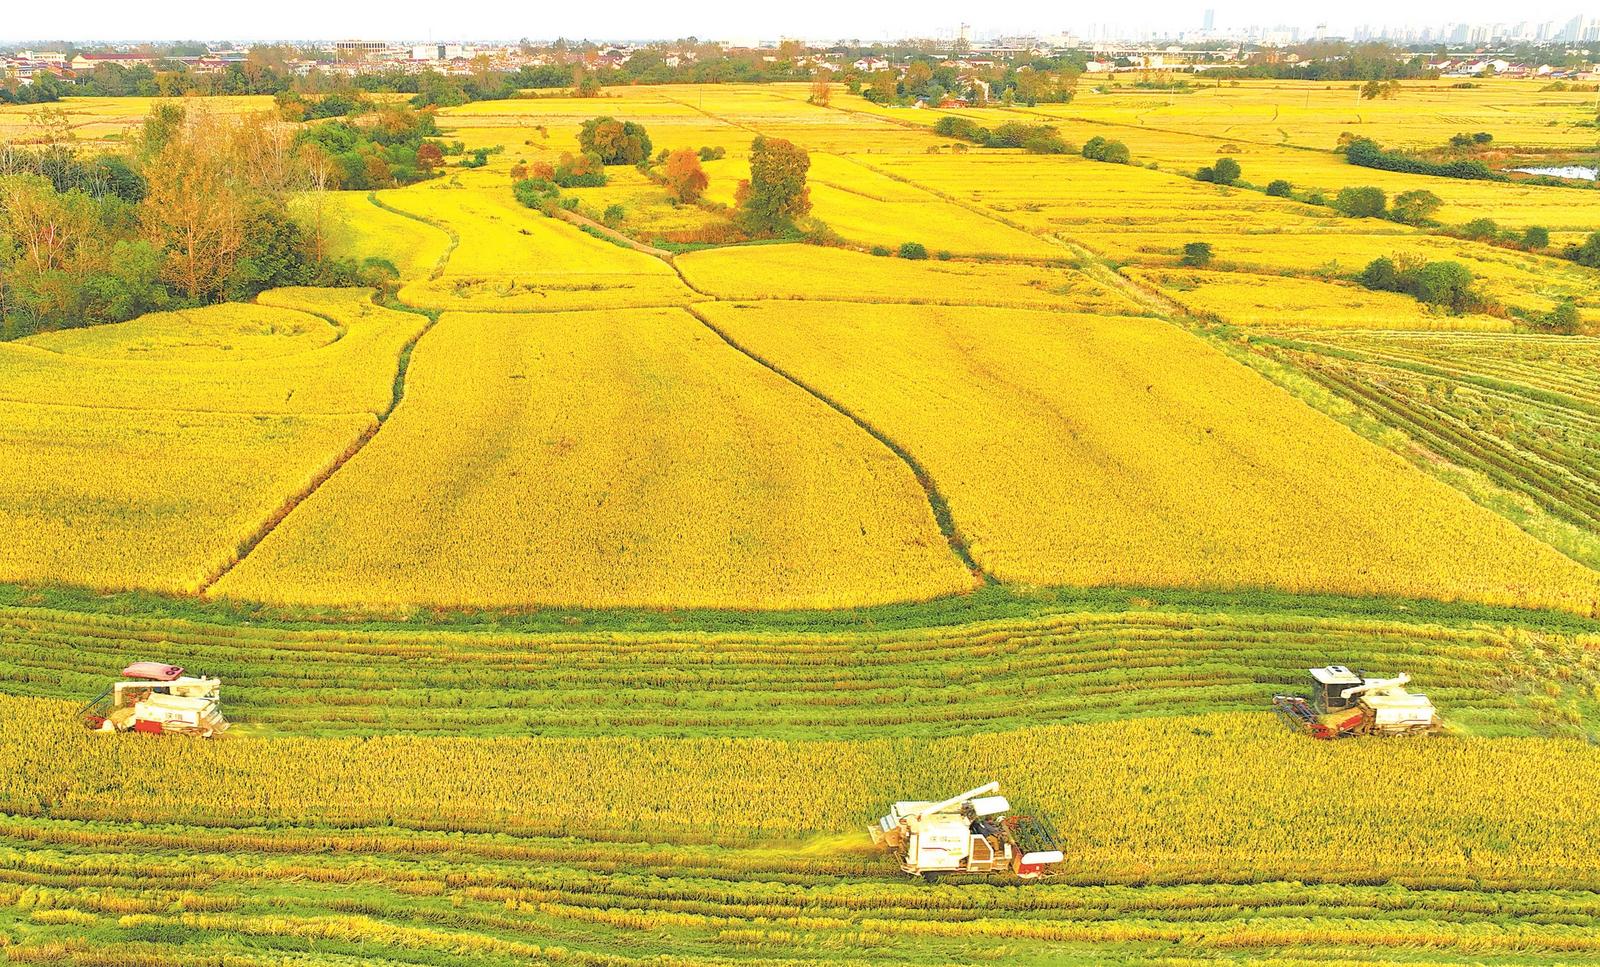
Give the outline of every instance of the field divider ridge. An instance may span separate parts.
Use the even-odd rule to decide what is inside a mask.
[[[988,584],[996,584],[996,579],[975,560],[965,537],[957,527],[946,500],[930,473],[910,452],[878,428],[845,406],[788,371],[744,346],[691,305],[683,307],[685,311],[733,349],[791,383],[849,420],[889,450],[908,467],[925,494],[938,526],[954,554],[971,572]]]
[[[236,555],[196,588],[196,594],[203,597],[221,580],[250,555],[278,526],[373,440],[404,399],[406,377],[414,348],[436,325],[441,314],[410,307],[396,302],[390,311],[403,311],[425,316],[428,321],[401,349],[396,362],[396,372],[390,405],[383,412],[373,414],[374,420],[362,434],[306,486],[293,495],[248,538],[240,544]]]

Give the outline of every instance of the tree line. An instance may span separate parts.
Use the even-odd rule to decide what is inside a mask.
[[[364,264],[333,258],[328,249],[328,222],[319,191],[336,182],[335,159],[271,114],[223,116],[196,105],[156,104],[123,154],[83,155],[75,150],[61,117],[47,124],[42,144],[25,148],[0,144],[0,335],[9,338],[43,330],[121,321],[147,312],[250,298],[264,289],[288,285],[387,284],[395,269],[374,259]],[[300,218],[291,216],[290,197],[304,194]]]

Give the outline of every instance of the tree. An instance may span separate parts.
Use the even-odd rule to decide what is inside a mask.
[[[1471,220],[1460,226],[1459,231],[1464,237],[1475,240],[1484,240],[1493,239],[1498,233],[1497,223],[1492,219],[1485,217]]]
[[[1275,179],[1267,185],[1265,192],[1267,195],[1275,197],[1290,197],[1292,190],[1292,185],[1289,181],[1282,179]]]
[[[1342,213],[1351,217],[1379,217],[1383,215],[1387,204],[1387,195],[1379,188],[1371,186],[1353,187],[1341,188],[1334,199],[1333,206]]]
[[[1577,331],[1580,323],[1580,314],[1574,302],[1570,299],[1561,299],[1550,312],[1538,319],[1535,324],[1540,328],[1557,333],[1571,334]]]
[[[814,75],[809,102],[815,105],[825,107],[829,106],[831,102],[832,86],[830,79],[830,72],[820,69]]]
[[[709,182],[708,177],[701,166],[698,154],[690,149],[680,149],[668,155],[664,168],[664,178],[669,195],[679,203],[695,202],[702,196]]]
[[[1399,92],[1401,86],[1397,80],[1381,81],[1375,79],[1369,81],[1360,88],[1360,97],[1367,100],[1380,99],[1389,99]]]
[[[775,234],[793,231],[795,220],[810,212],[809,190],[806,184],[810,161],[807,151],[786,140],[757,136],[752,143],[749,158],[751,177],[740,183],[736,195],[741,223],[751,234]]]
[[[644,127],[634,122],[623,122],[611,117],[601,116],[583,122],[579,137],[579,142],[583,152],[597,154],[604,165],[638,164],[648,159],[651,153],[652,143]]]
[[[1600,268],[1600,232],[1594,232],[1580,245],[1569,246],[1567,250],[1568,257],[1579,264],[1595,268]]]
[[[1109,163],[1127,164],[1131,162],[1131,155],[1126,145],[1119,141],[1106,139],[1100,136],[1095,136],[1087,141],[1082,148],[1082,155],[1087,159]]]
[[[1394,261],[1386,257],[1379,257],[1368,264],[1357,279],[1365,288],[1382,291],[1400,291],[1399,272]]]
[[[1470,287],[1474,279],[1470,271],[1459,263],[1451,261],[1437,261],[1423,266],[1409,282],[1408,288],[1417,299],[1426,303],[1444,306],[1453,312],[1460,313],[1474,307],[1477,300]]]
[[[898,253],[900,258],[911,260],[924,260],[928,258],[928,253],[925,247],[922,243],[914,242],[905,242],[899,248]]]
[[[1237,161],[1227,157],[1221,157],[1211,166],[1199,169],[1196,174],[1197,180],[1224,185],[1233,185],[1241,175],[1241,168]]]
[[[1399,194],[1394,198],[1391,208],[1391,216],[1397,221],[1412,225],[1419,225],[1427,222],[1442,205],[1442,200],[1432,192],[1424,189],[1414,189]]]
[[[1209,264],[1213,258],[1213,248],[1209,243],[1200,241],[1186,243],[1183,248],[1183,254],[1179,264],[1191,267],[1203,267]]]
[[[165,143],[147,167],[148,191],[141,208],[146,237],[163,255],[162,276],[190,298],[198,300],[219,295],[233,268],[244,239],[246,207],[238,175],[222,145],[228,141],[223,125],[209,114],[192,114],[181,128],[168,134]]]
[[[418,167],[429,174],[437,167],[441,166],[444,162],[442,150],[437,143],[430,142],[424,142],[417,148],[417,159]]]
[[[1522,244],[1526,247],[1532,249],[1541,249],[1548,248],[1550,243],[1550,237],[1547,229],[1539,226],[1530,226],[1525,231],[1522,238]]]

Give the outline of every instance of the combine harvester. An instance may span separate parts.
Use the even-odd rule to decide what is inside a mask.
[[[1433,735],[1443,732],[1443,725],[1432,702],[1424,695],[1410,693],[1405,689],[1411,678],[1405,672],[1391,679],[1367,678],[1340,664],[1308,669],[1313,680],[1313,697],[1278,695],[1272,699],[1273,709],[1293,730],[1303,732],[1317,739],[1329,740],[1362,735],[1375,735],[1379,737]]]
[[[168,735],[184,735],[206,738],[222,733],[229,726],[219,711],[221,679],[185,676],[183,667],[142,660],[128,666],[122,672],[123,680],[114,682],[95,698],[80,708],[78,714],[84,714],[87,727],[98,732],[117,733],[135,732]]]
[[[932,882],[951,874],[993,874],[1009,870],[1019,877],[1031,879],[1051,873],[1064,860],[1055,831],[1044,818],[1007,815],[1011,807],[1005,798],[997,795],[999,782],[992,782],[941,802],[908,801],[895,803],[889,813],[869,828],[874,844],[889,848],[900,861],[902,871]]]

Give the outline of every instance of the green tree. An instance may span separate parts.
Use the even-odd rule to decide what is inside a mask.
[[[1577,331],[1580,321],[1579,311],[1571,299],[1561,299],[1551,311],[1540,318],[1535,323],[1538,327],[1549,331],[1567,334],[1573,333]]]
[[[1179,264],[1191,267],[1204,267],[1212,261],[1214,255],[1212,246],[1208,242],[1197,241],[1186,243],[1183,248],[1183,255]]]
[[[1269,183],[1265,190],[1267,195],[1277,197],[1290,197],[1292,190],[1292,185],[1289,181],[1282,179],[1276,179]]]
[[[807,181],[810,159],[806,151],[787,140],[757,136],[752,143],[749,158],[751,177],[739,184],[736,194],[741,225],[753,235],[787,234],[794,230],[796,220],[811,211]]]
[[[1432,192],[1424,189],[1414,189],[1399,194],[1394,198],[1391,208],[1391,215],[1395,220],[1406,224],[1419,225],[1427,222],[1442,204],[1442,200]]]
[[[1569,246],[1567,251],[1570,258],[1578,263],[1589,267],[1600,268],[1600,232],[1594,232],[1580,245]]]
[[[1539,226],[1530,226],[1524,232],[1521,243],[1529,249],[1541,249],[1548,248],[1550,243],[1550,237],[1547,229]]]
[[[604,165],[639,164],[651,156],[652,142],[643,126],[631,121],[623,122],[611,117],[602,116],[585,121],[581,127],[579,138],[580,147],[585,154],[592,153],[598,155]]]
[[[1477,300],[1471,288],[1474,279],[1470,271],[1460,263],[1449,261],[1429,262],[1415,273],[1414,278],[1408,280],[1407,288],[1420,301],[1430,304],[1444,306],[1457,314],[1475,307]]]
[[[1345,215],[1353,217],[1380,217],[1384,214],[1387,202],[1387,196],[1380,188],[1369,186],[1356,187],[1352,186],[1339,189],[1332,206]]]
[[[1119,141],[1107,139],[1101,136],[1095,136],[1087,141],[1082,148],[1082,155],[1087,159],[1109,163],[1127,164],[1131,162],[1131,154],[1125,144]]]
[[[1217,184],[1232,185],[1238,180],[1242,172],[1240,165],[1233,158],[1223,157],[1218,159],[1212,167],[1213,179]]]

